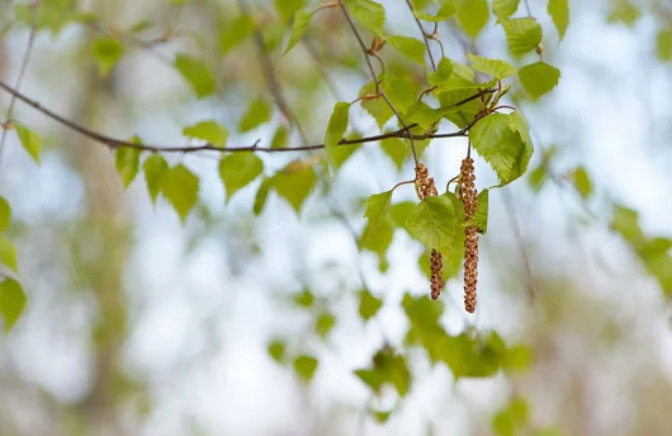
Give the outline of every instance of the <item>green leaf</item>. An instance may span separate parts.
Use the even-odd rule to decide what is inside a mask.
[[[312,356],[306,355],[300,355],[295,359],[293,363],[293,367],[298,376],[305,382],[309,382],[313,377],[316,370],[318,366],[318,360]]]
[[[183,128],[183,135],[190,138],[200,139],[206,141],[214,146],[222,148],[226,146],[229,134],[229,131],[214,120],[209,120],[205,121],[202,121],[194,125]]]
[[[276,192],[282,197],[287,200],[298,215],[305,200],[313,189],[317,181],[317,176],[312,166],[306,164],[300,161],[294,161],[287,166],[273,177],[272,184]]]
[[[528,420],[529,411],[526,402],[520,398],[516,397],[511,402],[506,408],[498,412],[494,417],[492,423],[493,431],[499,436],[514,436],[518,434],[518,430],[524,428]]]
[[[0,196],[0,233],[4,232],[8,227],[10,223],[11,213],[11,208],[9,204],[4,197]]]
[[[295,14],[292,31],[287,47],[284,52],[283,56],[289,52],[303,37],[307,31],[309,27],[310,22],[315,12],[300,11]]]
[[[412,37],[400,36],[388,36],[387,42],[405,56],[414,61],[422,65],[425,65],[425,45],[420,41]]]
[[[543,95],[551,91],[558,84],[560,77],[560,70],[542,61],[525,66],[519,70],[518,75],[520,81],[523,86],[532,99],[536,100]]]
[[[526,170],[533,151],[533,147],[527,131],[527,123],[517,111],[509,115],[494,113],[479,120],[469,132],[469,137],[475,150],[488,162],[498,175],[502,186],[509,183],[522,175]]]
[[[325,152],[329,161],[333,163],[333,153],[334,149],[343,138],[348,126],[349,110],[351,104],[344,102],[337,102],[334,107],[330,118],[328,124],[324,139],[325,147]]]
[[[295,303],[301,307],[305,308],[309,308],[313,306],[315,299],[314,295],[309,289],[305,289],[298,293],[293,295],[292,299]]]
[[[374,118],[381,129],[394,114],[381,96],[373,99],[367,99],[360,102],[361,106]],[[376,85],[372,82],[368,82],[361,90],[358,97],[362,97],[366,95],[376,95]]]
[[[240,120],[239,129],[242,132],[247,132],[270,120],[271,116],[271,109],[268,103],[262,99],[257,99],[252,101],[247,111]]]
[[[497,16],[498,20],[502,20],[507,19],[517,11],[519,4],[519,0],[493,0],[493,13]]]
[[[240,44],[252,34],[254,30],[254,24],[251,18],[247,15],[240,15],[233,20],[223,25],[219,38],[220,54],[225,55],[239,44]]]
[[[19,139],[23,147],[29,154],[38,165],[40,161],[41,140],[39,136],[33,131],[24,125],[17,122],[13,122],[12,124],[16,130]]]
[[[199,183],[199,179],[187,168],[184,165],[180,164],[167,170],[163,178],[162,193],[175,209],[181,219],[184,224],[189,213],[198,201]]]
[[[57,34],[71,21],[73,17],[71,0],[42,0],[38,11],[37,24],[37,29],[49,29],[53,36]],[[24,3],[15,5],[15,14],[16,20],[30,27],[33,23],[36,10],[33,4],[29,3]]]
[[[307,0],[274,0],[274,5],[276,9],[282,20],[282,21],[286,22],[290,20],[294,15],[298,11],[305,6]]]
[[[569,7],[568,0],[549,0],[547,9],[559,34],[559,39],[562,40],[563,39],[569,24]]]
[[[118,147],[115,152],[115,163],[117,171],[121,177],[124,188],[128,187],[137,175],[139,169],[140,155],[140,150],[132,147]],[[135,140],[132,142],[139,142],[139,140]]]
[[[315,321],[315,331],[318,336],[323,339],[326,337],[336,324],[336,319],[332,313],[325,312],[320,314]]]
[[[285,358],[286,354],[286,345],[285,341],[279,339],[275,339],[269,343],[267,347],[267,351],[270,356],[278,363],[282,363]]]
[[[401,113],[405,113],[409,107],[415,103],[418,92],[417,84],[409,77],[403,76],[397,76],[388,74],[383,77],[381,86],[385,94],[396,109]]]
[[[124,47],[118,39],[111,37],[104,37],[94,41],[91,46],[91,51],[96,61],[99,70],[102,76],[106,76],[112,69],[123,55],[124,51]]]
[[[592,193],[592,184],[589,175],[584,167],[580,166],[580,167],[575,168],[571,175],[574,187],[583,199],[587,199]]]
[[[672,28],[667,28],[659,31],[656,38],[656,51],[658,58],[662,61],[667,62],[672,61]]]
[[[376,315],[376,314],[380,309],[383,305],[383,301],[374,296],[366,289],[362,289],[359,293],[359,306],[358,310],[359,314],[363,320],[367,321]]]
[[[4,318],[5,332],[8,333],[20,316],[26,304],[27,298],[20,284],[16,281],[10,278],[7,278],[0,283],[0,312]]]
[[[458,8],[457,17],[457,21],[466,34],[472,38],[476,38],[487,23],[489,18],[489,8],[486,0],[462,0]]]
[[[143,170],[148,191],[153,204],[155,203],[158,195],[161,191],[165,174],[168,170],[169,166],[165,159],[159,153],[154,153],[143,162]]]
[[[375,393],[380,393],[381,387],[386,384],[393,386],[402,398],[408,393],[411,383],[411,375],[403,356],[395,353],[393,349],[389,348],[384,348],[376,353],[372,360],[373,365],[369,368],[358,369],[354,373],[360,380],[369,386]]]
[[[381,4],[371,0],[345,0],[345,3],[350,14],[362,25],[377,34],[382,36],[383,31],[383,27],[385,23],[385,10]]]
[[[406,226],[410,235],[422,242],[425,247],[429,249],[436,249],[445,254],[451,253],[457,236],[457,231],[456,212],[453,204],[450,199],[445,196],[432,196],[426,198],[420,202],[407,219]]]
[[[474,225],[479,229],[481,233],[485,234],[487,231],[488,220],[489,198],[489,189],[485,189],[478,194],[478,208],[476,213],[472,219],[467,225]]]
[[[226,190],[226,197],[227,201],[238,191],[256,179],[263,171],[263,162],[254,153],[240,152],[236,152],[228,155],[222,158],[219,164],[219,173]]]
[[[506,78],[516,73],[515,69],[507,62],[499,59],[490,59],[475,55],[468,54],[468,57],[474,70],[484,73],[491,76],[496,79],[501,80]]]
[[[457,10],[457,8],[453,0],[444,0],[441,6],[435,15],[430,15],[421,11],[415,10],[415,16],[420,19],[427,21],[434,22],[439,22],[444,21],[450,18]]]
[[[253,207],[253,213],[258,216],[262,211],[267,199],[272,179],[264,177],[257,191]]]
[[[275,149],[280,148],[285,148],[287,143],[288,137],[288,133],[287,129],[284,125],[280,125],[276,130],[272,139],[271,144],[271,148]]]
[[[534,49],[540,44],[542,37],[542,28],[534,18],[528,17],[516,18],[508,20],[502,20],[501,23],[505,31],[509,50],[514,55],[522,55]]]
[[[216,89],[216,84],[214,76],[208,66],[201,60],[186,54],[181,53],[176,56],[174,65],[191,87],[196,96],[200,98],[213,94]]]
[[[0,237],[0,264],[2,264],[14,271],[18,273],[18,269],[16,249],[15,248],[11,241],[8,240],[3,237]]]
[[[608,22],[615,22],[619,21],[631,27],[641,14],[640,10],[636,7],[628,0],[614,0],[610,2],[611,9],[608,16]]]
[[[380,228],[383,224],[390,207],[392,195],[392,191],[387,191],[382,193],[373,195],[367,199],[365,207],[365,217],[368,219],[368,223],[361,238],[360,244],[364,246],[370,246],[372,241],[375,239]]]
[[[409,151],[406,145],[403,141],[398,138],[388,138],[381,141],[381,147],[385,154],[392,160],[396,167],[399,172],[401,170],[404,163],[409,155]]]

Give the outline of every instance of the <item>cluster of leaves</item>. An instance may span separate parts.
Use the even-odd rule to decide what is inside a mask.
[[[23,311],[26,303],[26,296],[20,283],[9,275],[18,274],[17,256],[15,247],[12,242],[2,235],[7,229],[10,223],[11,215],[11,209],[9,203],[2,197],[0,197],[0,267],[6,268],[0,272],[0,309],[4,324],[5,331],[8,333]]]

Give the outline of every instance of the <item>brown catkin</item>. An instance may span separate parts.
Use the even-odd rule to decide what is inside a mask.
[[[430,261],[431,279],[430,277],[431,287],[431,298],[435,300],[439,298],[443,285],[442,269],[443,267],[443,259],[441,254],[437,249],[432,249],[431,254]],[[419,163],[416,169],[416,188],[419,198],[422,200],[429,196],[434,196],[438,194],[435,184],[434,179],[429,176],[427,168],[423,165]]]
[[[464,295],[465,309],[471,313],[475,312],[477,293],[478,259],[478,228],[472,225],[465,228],[465,252],[464,275]],[[461,198],[464,205],[465,220],[468,221],[472,220],[476,213],[478,208],[478,199],[475,184],[474,164],[472,158],[468,157],[462,161],[460,178]]]

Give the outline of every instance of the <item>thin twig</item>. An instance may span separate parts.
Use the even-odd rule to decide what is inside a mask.
[[[26,50],[24,54],[17,79],[15,83],[14,89],[19,90],[27,69],[28,64],[34,43],[35,38],[37,31],[38,16],[41,0],[36,0],[33,6],[34,10],[32,23]],[[12,118],[14,106],[16,102],[17,96],[13,94],[10,99],[5,122],[2,126],[3,131],[0,137],[0,164],[2,160],[2,156],[9,128],[9,123]]]
[[[405,0],[416,22],[417,26],[418,26],[423,37],[424,41],[427,51],[433,70],[436,71],[437,67],[433,56],[427,35],[421,22],[417,17],[413,6],[410,0]]]
[[[409,133],[408,138],[410,143],[415,166],[418,167],[419,162],[417,156],[413,135],[411,135],[409,129],[399,113],[380,86],[380,80],[376,74],[370,59],[371,55],[353,21],[343,1],[344,0],[338,0],[344,15],[363,53],[373,81],[376,87],[377,94],[381,96],[397,118],[403,129]],[[378,60],[382,63],[379,57]]]
[[[143,151],[158,152],[192,153],[201,151],[230,152],[293,152],[323,149],[325,144],[308,145],[288,148],[281,148],[259,147],[257,142],[251,146],[225,147],[218,147],[210,143],[197,146],[166,146],[142,144],[118,139],[92,130],[66,118],[44,107],[38,102],[26,96],[0,80],[0,88],[19,100],[68,128],[110,148],[127,147]],[[355,139],[343,139],[337,144],[341,146],[368,143],[390,138],[403,138],[411,140],[418,140],[444,138],[461,137],[467,136],[469,130],[478,120],[478,118],[458,131],[445,133],[409,134],[409,129],[416,126],[415,124],[408,125],[401,129],[392,132]],[[492,90],[484,90],[453,105],[459,106],[477,98],[484,93],[494,92]]]
[[[267,84],[270,92],[278,107],[289,123],[295,126],[301,138],[303,145],[307,145],[308,141],[304,131],[297,119],[289,108],[276,75],[270,58],[268,54],[268,50],[263,36],[255,25],[253,36],[257,51],[259,61],[262,66]],[[244,14],[248,14],[247,6],[245,5],[244,0],[238,0],[239,7]]]

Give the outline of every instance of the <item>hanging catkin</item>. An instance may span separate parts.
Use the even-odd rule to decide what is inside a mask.
[[[471,313],[475,312],[477,293],[478,259],[478,227],[471,225],[465,228],[465,251],[464,274],[464,294],[465,309]],[[472,220],[476,213],[478,208],[478,201],[477,192],[475,186],[475,178],[473,161],[469,156],[462,161],[460,178],[461,198],[464,205],[465,220],[468,222]]]
[[[441,253],[435,249],[431,249],[430,263],[431,276],[430,280],[431,284],[431,298],[435,300],[439,298],[443,285],[442,269],[443,267],[443,259]],[[433,196],[438,195],[433,178],[429,177],[427,168],[422,164],[419,163],[416,169],[416,188],[418,195],[421,200],[429,196]]]

